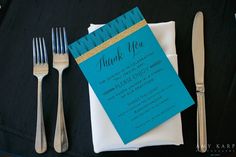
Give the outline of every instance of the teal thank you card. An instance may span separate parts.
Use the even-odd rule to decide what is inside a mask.
[[[154,128],[193,104],[194,102],[170,63],[146,22],[138,8],[137,7],[118,17],[97,30],[83,37],[69,45],[69,49],[87,80],[90,84],[122,140],[126,144]]]

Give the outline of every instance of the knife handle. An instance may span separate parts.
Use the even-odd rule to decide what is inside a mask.
[[[197,104],[198,102],[197,111],[197,147],[199,152],[204,153],[207,151],[207,136],[206,125],[206,121],[205,104],[205,93],[203,92],[199,92],[198,90],[197,95]]]

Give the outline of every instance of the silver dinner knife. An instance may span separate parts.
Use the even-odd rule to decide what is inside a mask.
[[[194,72],[196,88],[197,100],[197,147],[199,152],[204,153],[207,151],[207,134],[206,123],[205,102],[205,98],[204,77],[204,49],[204,28],[203,30],[204,25],[203,20],[203,13],[201,12],[197,12],[194,19],[192,34],[192,52],[194,68]]]

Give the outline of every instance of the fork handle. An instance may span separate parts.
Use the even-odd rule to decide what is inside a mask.
[[[45,133],[45,129],[43,115],[42,97],[42,78],[38,78],[38,87],[37,104],[37,122],[36,131],[35,148],[36,152],[40,154],[45,152],[47,149],[46,137]]]
[[[64,114],[63,103],[62,86],[62,71],[59,71],[58,88],[58,103],[57,116],[56,127],[54,139],[54,148],[56,152],[60,153],[65,152],[68,148],[68,141],[66,128]]]

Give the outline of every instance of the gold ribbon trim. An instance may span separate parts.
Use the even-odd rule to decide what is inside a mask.
[[[78,64],[79,64],[84,61],[100,52],[105,49],[117,42],[121,40],[131,34],[143,27],[148,23],[144,20],[143,20],[139,22],[125,30],[118,34],[106,41],[92,49],[80,56],[75,59],[77,63]]]

